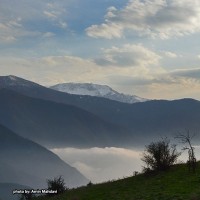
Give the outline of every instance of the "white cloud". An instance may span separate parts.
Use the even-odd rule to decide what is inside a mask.
[[[21,18],[16,18],[18,19],[4,20],[5,21],[0,23],[0,41],[3,43],[10,43],[16,41],[18,38],[23,37],[29,36],[31,37],[41,35],[41,33],[36,31],[26,31],[21,22]]]
[[[126,44],[124,45],[119,47],[113,46],[112,48],[103,50],[103,56],[96,59],[95,60],[96,63],[100,65],[122,66],[127,67],[150,67],[150,68],[156,65],[158,65],[159,61],[161,58],[159,55],[149,49],[145,48],[143,45],[139,44],[135,45],[130,44]]]
[[[56,3],[50,3],[44,4],[45,8],[45,11],[44,9],[43,13],[46,17],[51,19],[53,20],[60,19],[58,18],[62,17],[62,15],[66,14],[66,12],[65,7],[64,9],[62,2],[61,4],[54,2]]]
[[[180,56],[176,54],[176,53],[168,51],[164,52],[165,56],[171,58],[176,58]]]
[[[55,19],[57,18],[57,13],[48,11],[44,11],[44,15],[48,17],[48,18]]]
[[[123,31],[123,27],[120,25],[114,23],[108,24],[102,23],[104,24],[98,25],[93,25],[90,27],[86,29],[88,36],[90,36],[96,38],[102,37],[105,38],[109,39],[116,38],[121,38],[122,36]]]
[[[49,3],[49,0],[39,1],[29,1],[21,0],[20,2],[13,0],[12,4],[8,3],[6,0],[2,0],[0,10],[0,43],[10,43],[24,38],[25,37],[35,37],[42,36],[46,37],[50,32],[56,31],[54,34],[59,32],[59,29],[66,29],[67,27],[66,16],[66,12],[65,8],[67,7],[68,2],[62,3]],[[45,25],[48,24],[48,26]]]
[[[173,36],[181,36],[194,33],[200,31],[200,0],[194,0],[191,4],[191,0],[151,0],[153,1],[145,0],[144,1],[138,0],[130,0],[125,7],[121,9],[117,9],[113,7],[109,8],[105,17],[105,23],[98,25],[93,25],[87,28],[86,32],[89,36],[97,38],[100,37],[109,39],[114,38],[118,38],[123,37],[124,31],[128,29],[138,33],[140,35],[148,35],[154,38],[160,37],[162,39],[167,39]]]
[[[51,32],[47,32],[43,34],[43,37],[48,38],[55,36],[55,34]]]
[[[46,10],[43,11],[44,15],[51,20],[59,27],[63,29],[66,29],[67,28],[67,24],[64,19],[64,17],[66,14],[66,9],[61,5],[63,4],[55,3],[47,3]]]
[[[67,23],[61,20],[59,21],[58,22],[58,26],[63,29],[66,29],[67,27]]]

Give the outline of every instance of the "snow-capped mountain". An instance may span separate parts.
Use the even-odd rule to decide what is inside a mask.
[[[59,84],[49,87],[52,89],[63,92],[71,94],[81,95],[85,95],[101,97],[117,101],[125,103],[130,103],[143,102],[148,100],[134,95],[128,95],[121,93],[118,92],[106,85],[101,85],[89,83],[62,83],[64,84]]]

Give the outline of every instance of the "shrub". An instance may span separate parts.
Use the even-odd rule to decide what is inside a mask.
[[[148,166],[143,168],[145,169],[146,167],[147,171],[152,170],[160,171],[161,170],[165,170],[175,163],[180,155],[180,154],[176,149],[176,145],[170,145],[170,140],[169,140],[166,138],[156,142],[152,142],[151,144],[147,145],[145,151],[143,155],[142,161]]]
[[[60,194],[64,192],[67,188],[65,187],[65,183],[63,178],[61,177],[63,176],[58,176],[60,177],[55,178],[52,180],[47,180],[48,190],[57,190],[57,194]]]
[[[90,181],[87,185],[89,187],[93,185],[94,184]]]

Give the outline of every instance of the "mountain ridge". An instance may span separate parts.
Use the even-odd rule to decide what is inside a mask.
[[[75,106],[95,115],[107,122],[122,127],[122,132],[118,134],[113,133],[109,136],[114,139],[119,136],[118,140],[119,144],[112,141],[115,145],[120,145],[124,147],[132,147],[130,146],[138,147],[138,145],[143,145],[158,137],[168,136],[169,137],[178,132],[188,129],[195,131],[200,129],[200,125],[198,121],[200,117],[200,102],[196,100],[190,99],[168,100],[153,100],[131,104],[123,103],[99,97],[83,95],[73,95],[53,90],[39,85],[27,88],[21,87],[10,87],[5,85],[5,87],[23,95],[44,100]]]
[[[0,89],[0,123],[6,126],[21,136],[25,137],[34,141],[42,145],[50,147],[75,147],[73,146],[83,147],[104,146],[114,144],[115,139],[110,136],[113,134],[118,135],[119,138],[122,131],[120,127],[108,122],[103,120],[99,117],[94,114],[72,105],[63,104],[42,99],[32,98],[4,88],[5,89]]]
[[[16,134],[12,131],[5,127],[0,124],[0,156],[1,158],[0,163],[1,169],[0,171],[1,183],[17,183],[22,185],[26,185],[33,188],[46,188],[46,179],[51,179],[60,175],[62,175],[67,183],[68,187],[74,187],[82,185],[87,184],[88,181],[80,172],[63,161],[55,154],[44,147],[32,141],[22,137]]]

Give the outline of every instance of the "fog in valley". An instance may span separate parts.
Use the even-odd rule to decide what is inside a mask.
[[[101,182],[121,178],[132,175],[134,171],[139,171],[141,167],[142,163],[140,159],[142,152],[137,150],[132,150],[128,149],[111,147],[103,148],[98,148],[94,147],[96,148],[84,149],[67,148],[63,149],[53,149],[52,151],[58,155],[62,159],[72,166],[76,168],[90,180],[94,183]]]
[[[141,171],[144,164],[141,159],[143,153],[142,149],[135,150],[131,149],[119,148],[112,147],[100,148],[94,147],[96,148],[84,149],[71,148],[57,149],[52,149],[52,151],[58,155],[62,159],[69,164],[77,169],[90,180],[94,183],[98,183],[121,178],[128,176],[132,176],[135,171]],[[184,151],[179,158],[177,162],[185,162],[187,159],[187,151]],[[195,151],[197,160],[200,160],[200,146],[195,146]],[[178,145],[178,150],[181,151],[182,145]]]

